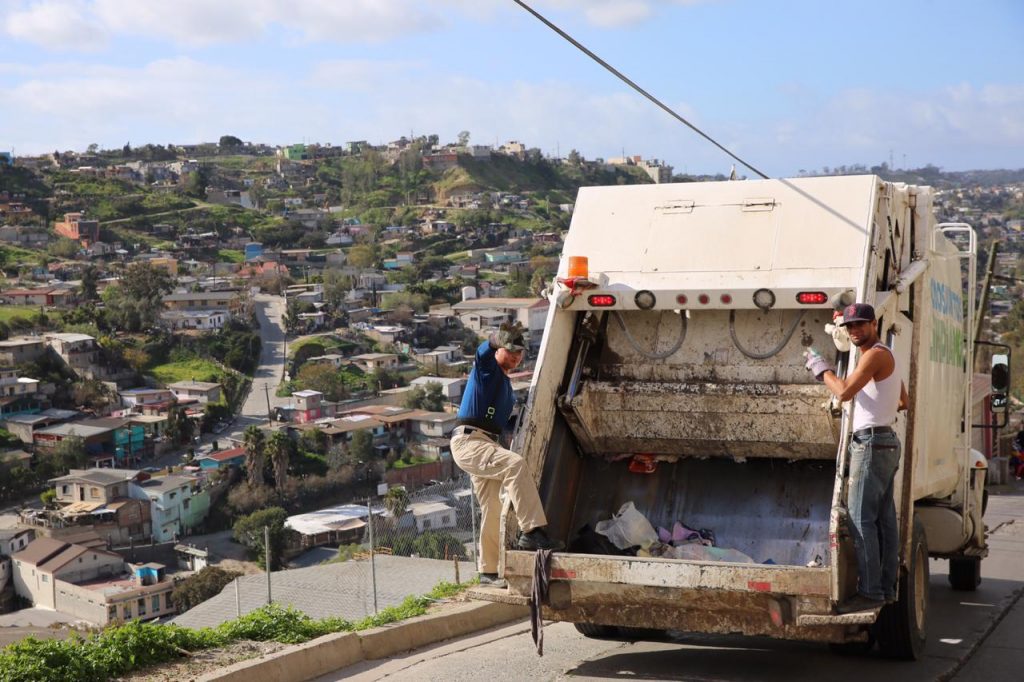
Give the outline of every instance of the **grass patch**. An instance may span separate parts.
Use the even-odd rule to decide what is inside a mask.
[[[39,308],[34,306],[0,305],[0,321],[8,322],[15,317],[20,317],[28,319],[39,313]]]
[[[186,360],[166,363],[149,367],[146,372],[162,383],[167,384],[195,379],[197,381],[219,381],[222,370],[217,364],[209,360],[197,358]]]
[[[43,253],[39,251],[35,251],[16,246],[8,245],[0,245],[0,266],[5,266],[19,264],[36,264]]]
[[[226,249],[220,249],[217,253],[217,260],[223,262],[237,263],[240,264],[244,262],[244,252],[240,250]]]
[[[31,637],[0,650],[0,680],[7,682],[76,682],[83,680],[102,682],[142,668],[178,659],[189,652],[225,646],[238,640],[269,641],[296,644],[330,633],[359,631],[392,623],[425,614],[432,601],[451,597],[470,587],[472,583],[457,585],[441,581],[428,595],[407,597],[401,604],[383,609],[377,614],[355,622],[340,618],[313,619],[291,607],[271,604],[213,628],[193,629],[134,621],[124,625],[112,626],[86,637],[76,633],[66,640],[41,640]]]
[[[407,463],[401,459],[396,460],[393,465],[393,469],[402,469],[436,461],[432,458],[420,456],[415,456]]]

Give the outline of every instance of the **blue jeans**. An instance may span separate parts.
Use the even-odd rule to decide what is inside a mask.
[[[899,466],[901,447],[896,433],[877,433],[851,440],[849,447],[850,463],[848,503],[851,528],[857,559],[859,581],[858,592],[865,597],[877,600],[895,597],[899,557],[899,534],[894,499],[894,477]]]

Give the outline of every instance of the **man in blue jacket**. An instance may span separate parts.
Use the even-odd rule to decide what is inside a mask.
[[[478,347],[474,363],[458,413],[458,426],[454,429],[451,444],[453,459],[459,467],[470,475],[474,491],[481,508],[480,556],[479,567],[481,584],[502,587],[506,584],[497,574],[499,547],[499,519],[501,512],[499,493],[503,488],[514,508],[521,534],[516,545],[522,550],[561,549],[562,543],[549,539],[545,530],[547,520],[533,479],[521,456],[500,446],[498,438],[508,424],[515,402],[509,376],[521,362],[525,352],[522,324],[511,325],[506,323]]]

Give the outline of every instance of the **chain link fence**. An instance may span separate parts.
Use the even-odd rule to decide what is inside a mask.
[[[271,601],[295,608],[314,618],[342,617],[356,622],[389,606],[399,605],[407,597],[427,594],[441,581],[464,583],[475,578],[478,547],[479,513],[468,476],[460,472],[457,478],[436,482],[412,492],[395,486],[384,495],[316,512],[330,531],[309,543],[316,545],[292,556],[287,570],[238,577],[215,597],[174,618],[175,623],[188,627],[213,626],[247,613]]]

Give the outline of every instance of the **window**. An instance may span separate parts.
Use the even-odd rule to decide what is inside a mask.
[[[61,486],[61,494],[66,496],[69,492],[69,485],[65,484]]]
[[[156,594],[152,596],[151,602],[153,614],[154,613],[158,612],[160,609],[160,594]]]
[[[108,606],[108,621],[112,621],[117,619],[117,609],[116,605]]]
[[[182,503],[185,510],[188,510],[190,505],[190,500],[189,498],[185,498]]]
[[[137,601],[137,612],[140,617],[146,614],[146,607],[145,598],[139,598]]]
[[[44,584],[49,582],[49,576],[45,574],[41,574],[41,580]]]
[[[174,499],[176,498],[177,493],[175,492],[171,492],[169,495],[169,499],[173,500]]]
[[[89,492],[90,497],[93,498],[97,498],[100,496],[99,489],[96,487],[90,487]]]
[[[122,607],[123,619],[126,620],[130,620],[132,616],[131,610],[131,606],[130,602],[125,602]]]
[[[165,594],[164,592],[165,602],[165,609],[171,609],[172,607],[171,596],[171,592],[166,592]]]

